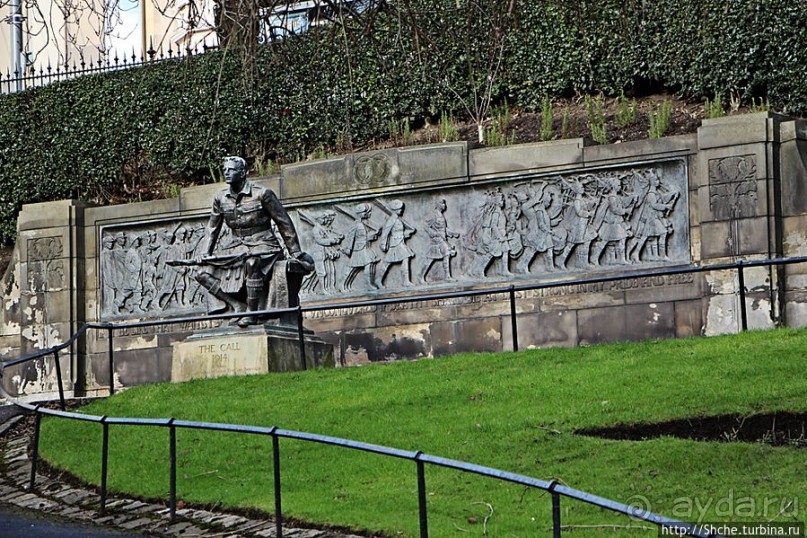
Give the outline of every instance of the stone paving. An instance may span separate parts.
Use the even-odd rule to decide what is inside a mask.
[[[115,496],[108,496],[105,515],[98,512],[100,499],[98,493],[72,486],[38,473],[33,493],[28,491],[31,467],[31,462],[28,455],[29,435],[22,433],[13,433],[12,427],[25,417],[15,416],[5,421],[0,427],[0,450],[2,457],[0,476],[0,501],[26,509],[39,511],[73,520],[111,527],[130,532],[150,536],[201,537],[209,538],[240,537],[273,538],[277,536],[275,521],[267,519],[260,520],[230,514],[187,508],[177,509],[175,521],[171,522],[169,510],[165,505],[153,504]],[[290,538],[361,538],[357,536],[316,529],[288,528],[283,526],[282,536]]]

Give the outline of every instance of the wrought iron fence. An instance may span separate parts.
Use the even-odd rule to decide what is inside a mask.
[[[113,51],[101,54],[94,60],[87,60],[82,54],[78,61],[35,66],[30,65],[21,71],[17,70],[4,74],[0,73],[0,93],[12,93],[86,75],[104,73],[137,67],[157,62],[201,54],[218,48],[218,44],[209,44],[206,40],[191,47],[163,48],[155,49],[152,41],[145,53],[121,53]],[[332,23],[343,16],[354,17],[369,9],[374,3],[368,0],[347,0],[336,2],[316,0],[310,2],[273,3],[260,9],[258,42],[262,44],[270,42],[283,40],[287,35],[305,32],[311,27]],[[217,37],[213,36],[211,40],[217,43]],[[214,33],[213,28],[208,28],[209,32]]]
[[[53,65],[49,61],[46,66],[30,66],[23,71],[7,72],[4,77],[0,72],[0,93],[12,93],[42,86],[46,86],[52,83],[76,78],[81,76],[112,72],[161,62],[167,60],[176,59],[203,54],[218,47],[204,43],[195,48],[172,48],[155,50],[152,44],[144,54],[137,55],[134,51],[131,55],[112,52],[93,60],[86,59],[82,56],[76,61]]]
[[[87,323],[61,345],[0,364],[0,381],[6,368],[52,355],[55,365],[61,411],[22,402],[9,395],[0,383],[0,393],[16,405],[35,414],[32,465],[28,489],[34,489],[37,469],[41,417],[48,416],[98,423],[102,428],[100,511],[104,512],[106,507],[110,424],[169,428],[170,487],[169,500],[170,518],[175,520],[177,507],[176,486],[176,430],[180,428],[268,436],[272,437],[276,530],[278,538],[282,536],[281,472],[279,451],[281,438],[318,443],[412,461],[416,463],[418,508],[421,538],[428,538],[428,522],[426,500],[425,464],[458,470],[542,490],[551,493],[552,505],[553,537],[561,536],[561,496],[652,523],[658,526],[676,530],[676,535],[703,537],[719,536],[696,525],[668,518],[648,511],[594,495],[560,484],[488,467],[426,454],[420,451],[413,452],[351,440],[283,429],[251,426],[166,419],[124,418],[89,415],[67,411],[58,352],[69,347],[88,330],[108,330],[108,363],[110,383],[109,392],[114,395],[114,355],[113,334],[116,329],[154,326],[208,320],[222,320],[242,316],[237,313],[128,323]],[[748,329],[744,270],[755,267],[778,267],[807,262],[807,257],[791,257],[678,268],[531,284],[502,286],[490,288],[402,297],[334,303],[320,306],[300,306],[293,308],[261,311],[256,314],[274,318],[293,312],[297,317],[301,368],[307,369],[303,323],[305,312],[445,299],[494,294],[508,294],[509,300],[513,350],[518,351],[517,293],[523,291],[660,276],[732,270],[737,270],[737,293],[740,305],[740,331]]]

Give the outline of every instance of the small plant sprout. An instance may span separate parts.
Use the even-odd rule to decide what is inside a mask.
[[[722,97],[718,94],[716,94],[714,100],[710,101],[710,100],[707,96],[705,103],[705,115],[707,119],[719,118],[725,116],[725,112],[722,100]]]
[[[623,91],[620,96],[617,102],[616,122],[619,127],[624,128],[634,124],[638,121],[637,103],[635,98],[629,103]]]
[[[486,145],[493,146],[503,146],[515,143],[515,133],[510,132],[511,111],[506,100],[503,105],[498,107],[493,107],[492,114],[491,125],[485,129],[483,138]]]
[[[670,128],[672,115],[672,103],[666,99],[654,110],[651,109],[648,113],[649,125],[649,138],[662,138]]]
[[[592,138],[597,144],[607,144],[607,137],[605,117],[602,110],[601,101],[599,96],[595,99],[588,95],[586,95],[585,99],[590,130]]]
[[[763,101],[762,97],[759,98],[759,103],[757,104],[756,100],[752,96],[751,105],[751,111],[756,113],[759,112],[768,112],[771,108],[769,100],[767,98]]]
[[[401,135],[401,123],[397,120],[393,119],[388,122],[388,129],[390,141],[396,144]]]
[[[734,113],[738,112],[741,105],[741,100],[739,94],[732,92],[729,96],[729,101],[731,112]]]
[[[402,140],[404,145],[411,145],[413,140],[413,133],[411,127],[409,117],[404,118],[401,132]]]
[[[454,118],[444,111],[442,112],[439,124],[439,137],[441,142],[453,142],[459,140],[459,133]]]
[[[543,142],[551,139],[553,135],[553,116],[554,118],[552,103],[548,96],[542,99],[541,131],[540,138]]]
[[[271,159],[267,157],[268,158],[256,160],[255,165],[255,170],[258,175],[262,177],[271,175],[276,174],[280,172],[280,165]]]

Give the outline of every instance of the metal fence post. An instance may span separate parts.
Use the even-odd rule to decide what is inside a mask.
[[[34,429],[33,448],[31,460],[31,467],[29,487],[29,491],[34,491],[38,460],[39,443],[41,422],[41,415],[39,412],[40,407],[38,404],[35,408],[35,422]]]
[[[743,261],[739,261],[737,266],[738,272],[738,282],[740,301],[741,327],[741,331],[747,331],[748,327],[747,315],[745,282],[744,273],[744,266]]]
[[[282,515],[281,492],[281,475],[280,466],[279,443],[278,437],[274,432],[277,428],[273,426],[272,433],[273,460],[274,480],[275,512],[276,528],[276,534],[277,538],[282,538]]]
[[[510,311],[511,325],[512,331],[513,351],[519,351],[517,320],[516,315],[516,311],[515,290],[514,285],[509,285]]]
[[[304,329],[303,324],[303,314],[302,309],[299,305],[297,309],[298,335],[300,348],[300,354],[301,360],[302,370],[306,370],[307,366],[305,346]]]
[[[109,426],[106,421],[108,416],[103,416],[101,419],[101,423],[103,428],[102,445],[101,483],[100,504],[99,513],[104,514],[106,505],[107,489],[108,462]]]
[[[110,395],[114,395],[115,391],[114,384],[114,357],[113,334],[113,327],[110,325],[108,328],[108,364],[110,385],[109,387]]]
[[[553,538],[561,538],[561,522],[560,499],[560,495],[553,492],[552,497],[552,505],[553,527]]]
[[[176,518],[176,510],[177,506],[176,497],[176,474],[177,468],[176,445],[176,428],[173,424],[175,419],[171,418],[168,423],[169,427],[169,447],[170,469],[169,501],[170,513],[170,521],[174,522]]]
[[[549,490],[552,496],[552,509],[553,531],[553,538],[561,538],[561,520],[560,499],[560,495],[554,492],[554,488],[558,485],[556,481],[552,481],[549,487]]]
[[[419,459],[423,453],[419,451],[415,454],[415,458],[417,469],[418,503],[419,509],[420,531],[420,538],[428,538],[428,530],[427,499],[425,479],[425,471],[423,462]]]
[[[60,405],[63,411],[66,409],[66,405],[65,401],[63,381],[62,377],[61,368],[59,360],[58,351],[54,349],[53,354],[54,360],[57,379],[57,383],[60,401]]]

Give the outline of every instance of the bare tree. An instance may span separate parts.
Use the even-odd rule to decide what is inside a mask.
[[[479,141],[484,142],[484,124],[489,113],[504,66],[506,46],[517,28],[517,5],[515,0],[444,0],[448,3],[440,8],[433,2],[422,0],[402,0],[399,6],[401,18],[411,36],[418,63],[428,67],[426,75],[439,83],[462,104],[470,118],[476,123]],[[462,58],[462,65],[456,63],[457,58]]]
[[[253,54],[259,38],[260,9],[259,0],[214,0],[215,25],[219,40],[220,46],[227,48],[234,47],[245,48],[249,53]],[[267,6],[270,11],[275,6]]]

